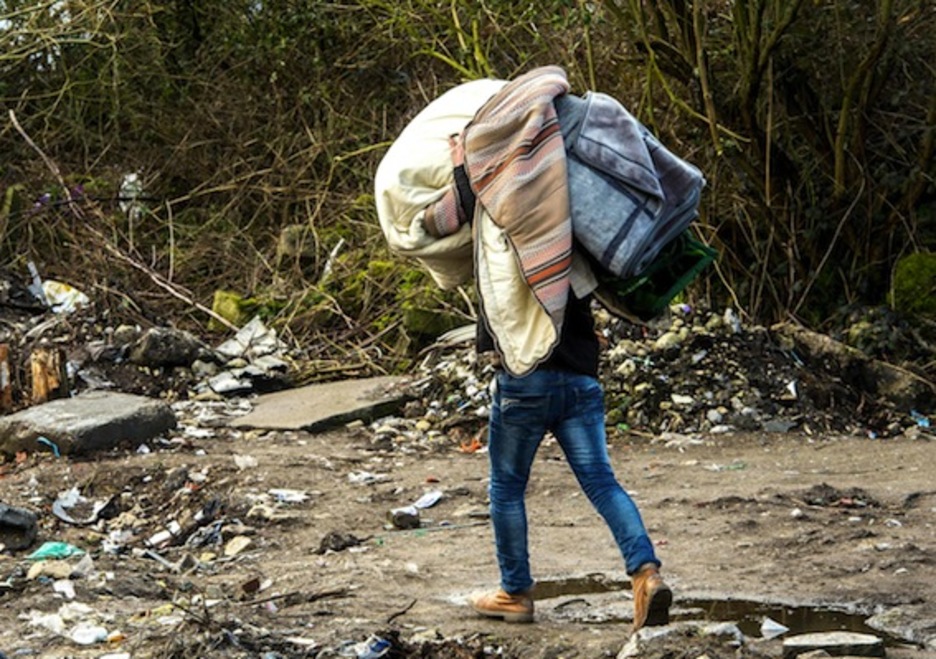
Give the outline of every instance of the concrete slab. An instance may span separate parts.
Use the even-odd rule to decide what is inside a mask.
[[[883,640],[873,635],[853,632],[837,631],[802,634],[788,638],[783,641],[783,659],[794,659],[798,656],[816,650],[823,650],[832,656],[885,657],[885,648]]]
[[[370,420],[390,414],[399,409],[407,399],[404,388],[411,378],[395,376],[384,376],[372,378],[313,384],[303,387],[268,394],[258,397],[254,411],[231,421],[230,426],[238,428],[319,431],[355,420]]]
[[[176,419],[171,407],[163,401],[146,397],[116,392],[92,391],[69,398],[51,401],[0,418],[0,453],[13,454],[19,451],[57,451],[63,455],[84,455],[126,444],[131,445],[150,440],[175,427]]]

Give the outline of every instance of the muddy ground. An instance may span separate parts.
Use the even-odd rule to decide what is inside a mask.
[[[112,653],[135,657],[238,657],[361,656],[359,644],[375,634],[393,644],[388,656],[477,657],[615,657],[629,637],[631,610],[627,578],[611,537],[576,486],[555,442],[547,441],[539,453],[529,494],[532,563],[539,586],[535,624],[509,625],[476,617],[463,604],[468,593],[495,585],[497,573],[486,511],[486,454],[462,452],[454,441],[409,447],[405,439],[377,442],[369,425],[315,434],[299,432],[236,432],[220,425],[231,404],[215,403],[202,411],[205,433],[144,452],[125,451],[84,461],[35,454],[3,466],[0,500],[43,512],[39,540],[65,541],[90,550],[94,566],[74,583],[74,600],[54,594],[54,577],[23,578],[24,552],[0,555],[0,649],[6,656],[97,657]],[[889,439],[754,433],[711,436],[695,441],[616,437],[610,449],[620,479],[639,503],[675,593],[675,620],[739,620],[748,639],[739,650],[724,640],[685,634],[642,656],[675,657],[781,656],[780,641],[758,641],[764,615],[800,631],[846,627],[858,630],[868,616],[897,608],[904,612],[903,637],[889,636],[888,656],[936,657],[908,639],[933,638],[936,601],[936,444],[926,439]],[[47,512],[59,492],[76,485],[90,501],[116,497],[125,526],[157,531],[174,519],[185,528],[199,511],[214,521],[200,527],[220,532],[202,545],[162,546],[157,552],[170,567],[144,554],[144,543],[130,543],[112,553],[102,550],[103,531],[120,527],[117,516],[90,528],[67,525]],[[112,635],[113,642],[81,646],[36,624],[37,612],[56,612],[70,600],[91,607],[78,617],[96,622]],[[410,503],[431,489],[443,492],[441,501],[422,511],[422,529],[388,529],[386,511]],[[223,553],[234,535],[250,538],[249,546],[229,558]],[[282,488],[309,498],[291,503],[269,494]]]
[[[468,593],[497,586],[497,573],[487,509],[483,413],[488,372],[467,348],[447,347],[428,355],[415,376],[424,386],[399,415],[321,432],[237,430],[230,423],[252,409],[256,396],[224,397],[199,385],[193,367],[135,365],[125,358],[134,348],[112,342],[124,330],[90,312],[82,316],[14,315],[9,306],[0,315],[15,374],[24,372],[30,347],[43,341],[67,347],[75,387],[102,386],[173,401],[180,428],[163,438],[87,458],[56,457],[47,450],[0,459],[0,502],[38,513],[38,534],[28,548],[0,550],[0,657],[194,658],[199,657],[616,657],[629,640],[632,611],[628,578],[609,532],[580,492],[555,442],[548,437],[537,458],[528,499],[537,611],[533,625],[509,625],[476,617],[465,604]],[[727,314],[680,313],[659,327],[640,329],[604,320],[600,327],[607,344],[601,372],[607,395],[610,452],[620,480],[638,502],[675,594],[672,631],[665,639],[641,644],[639,655],[655,659],[783,656],[782,639],[763,640],[760,626],[767,617],[796,633],[848,629],[884,637],[889,657],[936,658],[936,436],[929,424],[932,413],[932,360],[901,388],[880,385],[894,374],[841,349],[816,355],[772,330],[743,327]],[[441,493],[440,501],[422,511],[420,528],[398,529],[388,523],[388,511],[413,503],[429,491]],[[40,566],[27,557],[45,542],[64,542],[86,553]],[[742,636],[704,636],[692,622],[736,622]],[[83,497],[68,523],[55,514],[55,502],[72,489]],[[891,347],[896,325],[885,323],[880,333]],[[909,333],[907,345],[930,346]]]

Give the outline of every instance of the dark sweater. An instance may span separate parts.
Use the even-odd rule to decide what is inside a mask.
[[[594,327],[594,320],[590,307],[591,295],[581,299],[570,293],[566,306],[562,332],[559,342],[548,359],[536,368],[539,370],[554,370],[567,371],[597,377],[599,361],[599,343]],[[478,322],[477,347],[479,353],[495,350],[494,341],[487,328],[486,322]]]

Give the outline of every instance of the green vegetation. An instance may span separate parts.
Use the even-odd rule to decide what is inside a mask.
[[[372,207],[372,175],[387,144],[426,102],[460,81],[483,76],[512,77],[537,65],[558,64],[566,68],[575,92],[598,89],[620,98],[674,150],[702,168],[708,180],[697,234],[723,258],[688,294],[716,305],[731,304],[759,323],[792,317],[819,327],[850,306],[886,304],[900,257],[936,251],[936,70],[936,17],[928,0],[656,0],[547,0],[537,3],[410,0],[353,0],[349,2],[258,0],[117,3],[98,0],[0,1],[0,151],[0,240],[1,266],[22,273],[31,259],[47,277],[70,281],[109,303],[114,313],[152,323],[170,316],[206,328],[207,315],[217,290],[253,300],[294,340],[327,356],[348,346],[405,359],[434,332],[474,313],[472,291],[442,293],[408,263],[388,253]],[[138,172],[143,189],[135,210],[129,210],[125,176]],[[439,311],[440,328],[410,321]]]
[[[907,256],[898,261],[894,275],[893,290],[893,305],[896,310],[909,314],[918,314],[927,318],[932,321],[936,321],[936,253],[918,253]]]

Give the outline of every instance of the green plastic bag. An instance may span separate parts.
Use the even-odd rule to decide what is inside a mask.
[[[700,242],[687,230],[665,246],[647,269],[638,275],[624,279],[615,276],[602,269],[594,269],[600,284],[594,295],[610,312],[629,320],[649,321],[664,311],[672,300],[713,261],[719,255],[716,250]]]
[[[34,552],[28,556],[28,559],[37,561],[53,559],[61,559],[73,556],[79,556],[85,554],[84,550],[64,542],[50,542],[45,543]]]

